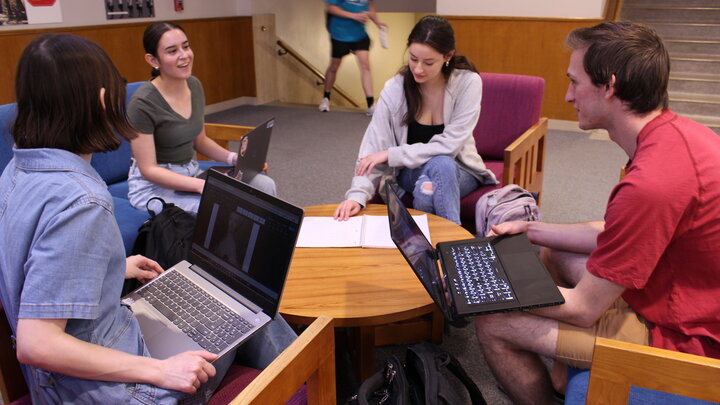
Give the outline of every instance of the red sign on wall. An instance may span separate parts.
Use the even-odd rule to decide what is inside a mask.
[[[56,0],[27,0],[29,4],[35,7],[52,6],[55,4]]]

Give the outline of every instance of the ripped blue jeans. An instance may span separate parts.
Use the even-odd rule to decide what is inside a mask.
[[[400,171],[397,179],[398,185],[413,196],[413,208],[440,216],[460,225],[460,199],[479,187],[480,183],[474,176],[462,169],[454,159],[448,156],[439,155],[432,158],[423,165],[414,169],[405,168]]]

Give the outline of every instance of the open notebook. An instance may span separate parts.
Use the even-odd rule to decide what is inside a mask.
[[[390,236],[388,216],[366,215],[351,217],[346,221],[339,221],[329,217],[306,217],[302,224],[298,238],[297,247],[354,247],[377,248],[396,248]],[[425,236],[430,240],[430,234],[427,215],[414,215],[413,218],[420,228]]]

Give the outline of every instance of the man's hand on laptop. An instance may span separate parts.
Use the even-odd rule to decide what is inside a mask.
[[[130,279],[134,278],[143,283],[151,280],[163,272],[162,267],[155,261],[141,255],[135,255],[126,258],[126,271],[125,278]]]
[[[491,225],[491,229],[486,236],[490,237],[493,236],[497,236],[507,234],[511,234],[526,233],[528,228],[528,221],[510,221],[495,225]]]
[[[196,393],[201,384],[207,382],[209,378],[215,376],[216,372],[215,367],[209,362],[216,359],[218,355],[202,350],[197,351],[187,351],[160,361],[160,379],[155,385],[159,386],[163,388],[175,390],[190,394]]]

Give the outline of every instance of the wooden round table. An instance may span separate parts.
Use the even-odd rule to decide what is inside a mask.
[[[416,340],[415,335],[425,333],[425,339],[440,340],[442,335],[442,316],[400,252],[395,248],[296,248],[281,302],[280,311],[288,322],[308,325],[321,314],[335,318],[335,327],[359,328],[360,337],[359,358],[361,379],[372,373],[374,365],[374,345]],[[455,223],[431,214],[427,214],[432,243],[472,238],[469,232]],[[332,216],[337,204],[305,207],[305,216]],[[386,205],[369,204],[360,214],[387,215]],[[432,314],[432,321],[417,321],[394,328],[390,325],[415,319],[428,314]],[[413,215],[425,214],[419,211],[410,210]]]

